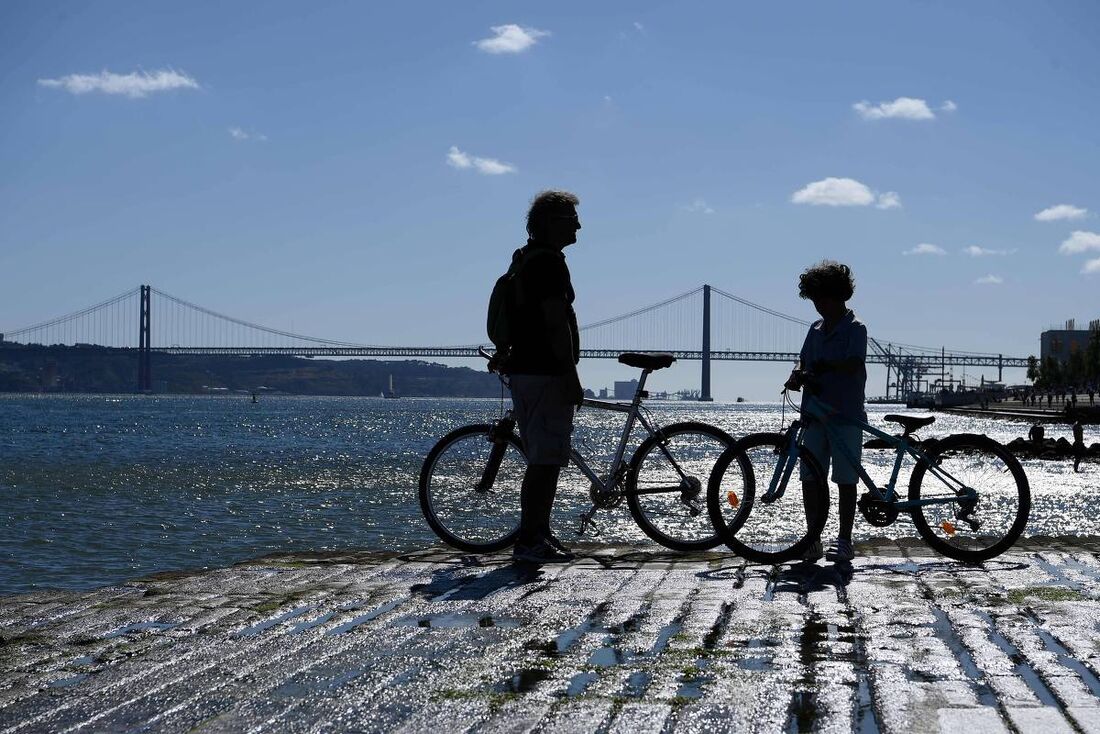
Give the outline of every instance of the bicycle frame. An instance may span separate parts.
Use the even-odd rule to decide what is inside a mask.
[[[635,394],[629,404],[618,403],[585,398],[582,402],[582,406],[623,413],[627,415],[613,460],[605,480],[596,473],[576,448],[571,448],[570,453],[571,460],[584,475],[597,487],[601,496],[612,494],[624,468],[626,449],[636,423],[640,423],[650,436],[659,433],[648,420],[641,410],[641,403],[646,394],[644,389],[647,378],[651,371],[643,369]],[[680,490],[679,486],[653,488],[639,491],[639,494],[650,494]],[[662,451],[683,478],[686,474],[663,445]]]
[[[859,479],[876,499],[893,504],[900,511],[908,511],[920,506],[951,503],[956,502],[959,494],[975,494],[973,490],[938,466],[918,447],[911,443],[907,434],[893,435],[876,428],[861,420],[841,415],[835,410],[807,392],[802,399],[802,415],[821,423],[828,437],[830,446],[839,447],[844,458],[856,468]],[[834,427],[835,422],[861,427],[861,431],[884,441],[895,449],[895,457],[889,481],[884,490],[879,488],[864,469],[861,461],[857,460],[840,439]],[[956,497],[930,498],[918,500],[898,501],[896,489],[897,481],[906,455],[927,463],[931,472],[956,492]],[[776,501],[784,493],[800,453],[804,448],[805,421],[800,419],[793,422],[787,433],[787,450],[781,455],[771,479],[768,490],[760,499],[765,502]]]

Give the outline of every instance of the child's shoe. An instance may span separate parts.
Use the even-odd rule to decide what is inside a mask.
[[[825,554],[826,560],[833,563],[850,562],[854,557],[854,549],[851,540],[839,538],[831,544],[829,549]]]

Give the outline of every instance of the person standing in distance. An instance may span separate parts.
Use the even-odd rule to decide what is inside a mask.
[[[575,409],[580,407],[584,396],[577,370],[579,359],[579,330],[572,304],[575,297],[563,249],[576,242],[581,225],[576,209],[580,199],[570,192],[549,190],[539,193],[532,201],[527,216],[528,242],[519,254],[522,264],[516,275],[517,304],[515,337],[507,361],[513,408],[528,462],[522,485],[520,533],[512,553],[516,561],[539,564],[571,561],[574,557],[550,532],[550,519],[560,471],[569,461]]]
[[[1072,445],[1073,453],[1073,466],[1075,472],[1079,472],[1079,465],[1086,455],[1087,450],[1083,438],[1083,428],[1080,420],[1076,420],[1072,427],[1073,441]]]

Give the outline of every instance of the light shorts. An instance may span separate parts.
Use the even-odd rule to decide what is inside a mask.
[[[568,376],[512,374],[510,380],[513,410],[529,464],[567,466],[570,459],[571,438],[575,410],[570,390],[571,380]]]
[[[815,420],[807,424],[803,433],[803,446],[813,454],[827,476],[832,463],[832,481],[838,484],[856,484],[858,480],[858,473],[856,468],[847,457],[852,456],[857,462],[861,462],[863,437],[861,427],[856,425],[832,423],[828,435],[822,422]],[[806,469],[800,468],[800,478],[805,480],[810,478]],[[842,442],[844,449],[831,445],[831,440]]]

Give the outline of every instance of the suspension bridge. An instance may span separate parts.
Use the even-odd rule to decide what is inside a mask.
[[[485,342],[445,346],[413,346],[371,345],[303,335],[254,323],[211,310],[148,285],[142,285],[100,303],[26,327],[0,333],[0,349],[93,346],[134,352],[137,364],[136,390],[146,392],[152,390],[152,354],[245,356],[276,355],[308,357],[421,357],[474,358]],[[700,395],[704,401],[711,398],[711,362],[716,361],[750,361],[795,362],[809,322],[754,303],[707,284],[678,295],[581,328],[582,359],[614,359],[623,351],[668,351],[680,359],[701,362]],[[911,345],[871,338],[867,362],[887,367],[887,393],[902,397],[918,391],[930,375],[943,374],[950,366],[998,368],[998,382],[1004,368],[1027,367],[1027,358]]]

